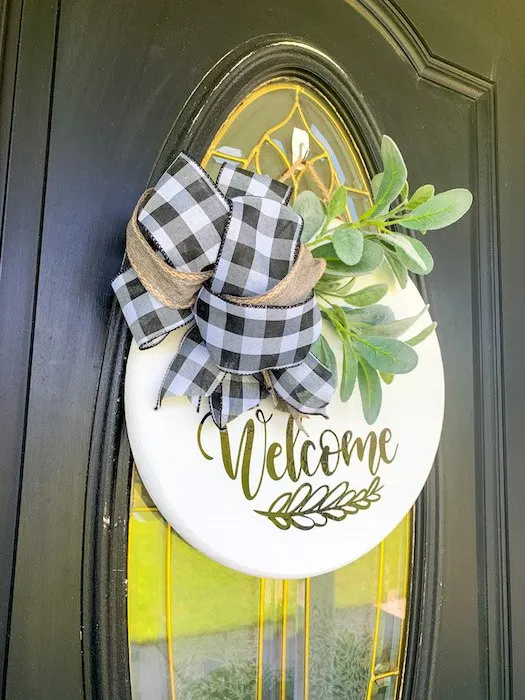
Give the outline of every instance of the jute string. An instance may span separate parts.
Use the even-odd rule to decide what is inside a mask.
[[[146,290],[167,307],[175,309],[184,309],[192,306],[202,285],[213,275],[213,271],[191,273],[178,270],[166,263],[160,254],[151,247],[140,229],[138,222],[138,213],[153,191],[148,189],[140,199],[134,211],[127,228],[126,243],[126,251],[129,261]],[[327,266],[325,260],[314,258],[309,249],[301,245],[295,262],[289,273],[269,291],[262,295],[247,297],[225,295],[226,299],[240,305],[253,306],[290,306],[306,300]]]
[[[126,241],[126,251],[129,261],[146,290],[167,307],[174,309],[185,309],[192,306],[201,287],[212,275],[212,271],[191,273],[175,269],[165,262],[161,255],[150,246],[139,227],[138,220],[138,213],[154,190],[147,190],[140,199],[127,226]]]

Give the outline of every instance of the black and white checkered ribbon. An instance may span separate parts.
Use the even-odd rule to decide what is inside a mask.
[[[274,390],[281,399],[302,414],[322,414],[334,391],[334,380],[329,370],[309,350],[321,331],[321,317],[313,292],[301,303],[288,306],[248,305],[245,298],[260,296],[270,291],[291,271],[299,249],[302,219],[287,205],[291,188],[266,176],[252,173],[230,164],[223,165],[215,185],[203,169],[185,154],[180,154],[160,179],[138,215],[139,224],[149,243],[170,266],[185,272],[214,271],[211,279],[201,287],[193,308],[177,309],[167,307],[146,290],[132,267],[123,270],[113,283],[114,290],[132,334],[140,349],[150,348],[165,338],[170,331],[195,321],[183,337],[178,352],[169,367],[159,392],[159,403],[168,396],[187,396],[196,406],[206,396],[215,423],[222,429],[232,419],[258,404],[267,393],[263,372],[269,372]],[[234,297],[243,297],[243,303],[236,303]]]

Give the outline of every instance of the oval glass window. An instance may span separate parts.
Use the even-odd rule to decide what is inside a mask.
[[[135,473],[133,482],[129,529],[128,590],[128,620],[133,700],[255,700],[322,699],[339,700],[379,698],[389,700],[397,697],[404,657],[411,556],[411,514],[377,547],[359,560],[334,572],[311,579],[289,581],[258,579],[230,570],[211,560],[180,539],[160,516]],[[347,189],[349,214],[353,219],[370,206],[370,183],[362,159],[348,130],[326,99],[309,87],[293,80],[278,80],[258,87],[234,109],[212,140],[202,164],[214,178],[223,160],[235,161],[246,168],[289,180],[296,194],[307,188],[325,194],[341,184]]]

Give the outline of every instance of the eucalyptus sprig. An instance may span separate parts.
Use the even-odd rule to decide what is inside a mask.
[[[339,384],[341,399],[347,401],[358,385],[365,417],[370,424],[377,420],[382,400],[382,383],[390,384],[396,374],[408,373],[416,367],[418,358],[413,347],[424,340],[437,326],[433,323],[408,341],[399,340],[429,307],[414,317],[396,320],[389,307],[377,304],[389,290],[386,284],[373,284],[353,292],[355,278],[371,273],[386,262],[402,289],[406,287],[409,272],[425,275],[431,272],[434,264],[432,256],[422,241],[402,231],[409,230],[424,234],[453,224],[467,212],[472,203],[472,194],[466,189],[458,188],[436,194],[434,186],[429,184],[419,186],[411,196],[405,162],[397,146],[389,136],[383,136],[381,147],[383,170],[371,179],[372,205],[355,222],[349,219],[346,188],[337,187],[327,201],[323,201],[312,192],[306,190],[297,196],[294,207],[304,220],[302,240],[311,249],[313,256],[326,259],[326,270],[315,289],[324,319],[333,329],[341,342],[343,353],[342,374]],[[326,338],[322,335],[311,350],[337,374],[335,356]]]

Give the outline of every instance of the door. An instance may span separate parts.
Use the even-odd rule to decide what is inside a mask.
[[[370,173],[375,171],[380,133],[393,135],[406,157],[413,182],[433,181],[440,190],[459,185],[471,188],[476,202],[468,218],[428,242],[437,265],[425,291],[439,325],[447,388],[445,426],[435,470],[400,539],[407,564],[398,597],[410,603],[395,638],[395,665],[382,671],[375,652],[368,656],[364,688],[346,697],[481,698],[525,697],[525,673],[520,662],[525,643],[523,544],[521,407],[522,373],[521,209],[522,91],[524,12],[519,2],[382,2],[371,0],[271,3],[194,3],[5,0],[2,17],[2,223],[0,283],[0,321],[2,449],[0,616],[3,694],[8,698],[148,697],[132,685],[137,666],[128,619],[128,576],[131,625],[135,623],[139,567],[134,567],[133,514],[152,508],[133,472],[122,412],[122,373],[130,341],[109,289],[121,263],[126,221],[141,192],[182,148],[200,160],[221,157],[217,136],[244,102],[264,86],[285,83],[328,103],[352,138],[349,143]],[[256,633],[281,635],[276,644],[255,638],[255,687],[240,691],[239,697],[306,697],[311,668],[305,671],[305,634],[295,635],[297,663],[284,659],[287,621],[303,621],[315,594],[321,605],[317,624],[326,630],[335,589],[315,579],[301,589],[265,583],[277,602],[269,628],[255,621]],[[163,697],[167,667],[168,697],[178,697],[175,669],[181,649],[168,634],[164,665],[150,669],[149,698]],[[235,583],[239,604],[266,605],[260,583],[248,578]],[[189,557],[190,565],[169,570],[179,591],[191,592],[200,565]],[[362,663],[348,646],[331,658],[350,676]],[[281,669],[277,683],[267,688],[259,679],[263,668]],[[180,543],[170,537],[150,540],[171,556]],[[220,572],[202,594],[209,603],[218,591]],[[188,616],[186,636],[198,635],[199,618]],[[345,697],[329,686],[310,698]],[[282,612],[286,600],[303,611],[290,617]],[[218,595],[208,615],[216,620],[221,600]],[[319,657],[321,676],[329,663]],[[335,641],[328,630],[325,647]]]

